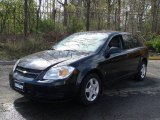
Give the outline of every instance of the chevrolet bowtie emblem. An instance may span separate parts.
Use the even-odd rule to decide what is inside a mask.
[[[21,71],[24,73],[22,74],[26,74],[28,72],[26,71]]]

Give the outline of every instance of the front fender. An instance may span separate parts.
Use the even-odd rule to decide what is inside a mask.
[[[79,73],[79,75],[77,81],[77,85],[80,85],[85,77],[89,74],[92,73],[94,73],[98,75],[102,81],[102,84],[104,82],[105,78],[105,73],[100,70],[101,69],[95,68],[86,68],[86,69]]]

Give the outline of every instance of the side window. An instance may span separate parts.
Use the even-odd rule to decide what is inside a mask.
[[[121,36],[118,35],[118,36],[113,37],[108,46],[109,46],[109,48],[113,47],[117,47],[123,49],[122,40]]]
[[[126,49],[130,49],[135,47],[133,41],[132,37],[129,35],[122,35],[124,43],[124,48]]]

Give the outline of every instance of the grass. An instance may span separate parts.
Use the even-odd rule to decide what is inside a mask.
[[[9,57],[5,51],[1,50],[0,53],[0,60],[8,60],[9,58]]]
[[[50,46],[46,41],[41,39],[40,37],[35,37],[37,38],[32,38],[25,40],[17,41],[13,40],[15,41],[11,41],[11,40],[4,43],[3,42],[3,47],[1,44],[0,53],[0,60],[7,60],[18,59],[27,55],[37,52],[45,50],[51,48],[52,43]]]
[[[152,56],[148,58],[150,59],[148,60],[160,60],[160,56]]]

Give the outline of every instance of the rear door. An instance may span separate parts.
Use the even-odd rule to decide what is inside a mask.
[[[126,53],[128,58],[127,62],[128,60],[128,65],[127,69],[128,73],[133,73],[137,71],[138,66],[141,54],[140,56],[140,45],[139,47],[137,41],[138,43],[138,41],[130,35],[128,34],[123,34],[122,36],[123,38],[124,46],[124,50]]]

